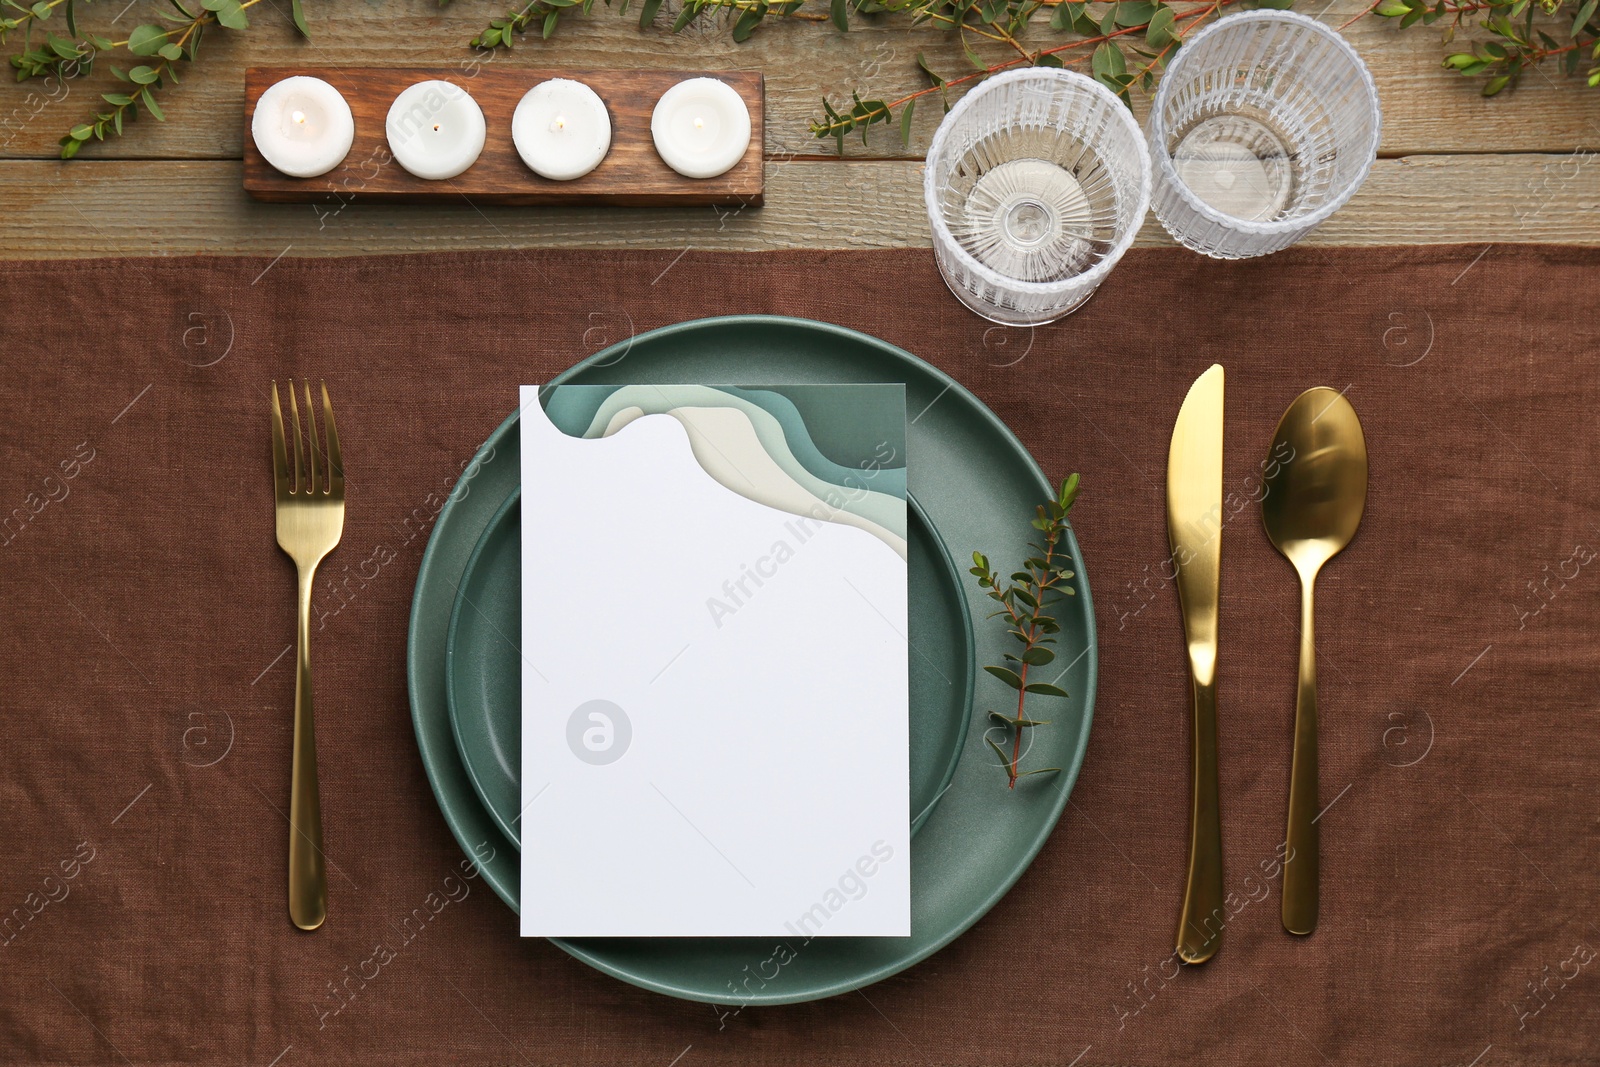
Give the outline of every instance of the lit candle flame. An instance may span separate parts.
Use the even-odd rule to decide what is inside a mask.
[[[297,124],[303,125],[306,120],[305,112],[298,110],[292,112],[291,119]]]
[[[696,129],[703,129],[705,124],[703,117],[696,116],[693,120],[693,124]]]
[[[558,131],[564,129],[566,120],[564,115],[557,114],[554,118],[549,129],[553,131]]]

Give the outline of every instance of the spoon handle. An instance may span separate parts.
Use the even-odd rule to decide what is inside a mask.
[[[1282,924],[1289,933],[1300,935],[1312,934],[1317,924],[1319,906],[1318,735],[1316,660],[1314,633],[1314,575],[1303,578],[1301,636],[1285,859],[1283,871]]]

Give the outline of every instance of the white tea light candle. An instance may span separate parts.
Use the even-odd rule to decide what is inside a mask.
[[[430,79],[408,87],[395,98],[386,118],[386,134],[393,157],[405,170],[419,178],[437,180],[453,178],[470,168],[480,155],[486,141],[486,127],[482,110],[469,93],[450,82]]]
[[[559,78],[545,81],[535,86],[524,95],[515,110],[512,123],[513,141],[520,157],[534,172],[547,179],[567,181],[587,175],[605,158],[611,142],[611,123],[605,104],[595,91],[581,82]]]
[[[751,139],[750,115],[745,102],[731,86],[717,79],[703,77],[686,80],[675,85],[662,95],[653,110],[651,128],[655,147],[662,160],[680,174],[692,178],[710,178],[728,171],[742,159]]]
[[[288,176],[303,178],[322,175],[339,166],[348,154],[354,138],[354,121],[350,107],[338,90],[322,79],[306,76],[293,76],[272,84],[259,97],[252,117],[251,132],[257,148],[272,167]]]

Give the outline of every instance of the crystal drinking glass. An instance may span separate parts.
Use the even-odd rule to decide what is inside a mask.
[[[928,153],[924,186],[937,264],[952,293],[981,317],[1007,325],[1039,325],[1067,315],[1087,300],[1130,245],[1148,210],[1152,171],[1144,139],[1126,107],[1111,92],[1085,76],[1053,68],[1032,68],[999,74],[982,83],[957,103],[939,127]]]
[[[1147,125],[1155,172],[1154,212],[1168,232],[1186,247],[1217,258],[1245,258],[1274,252],[1293,244],[1344,205],[1362,184],[1376,158],[1381,117],[1373,78],[1357,54],[1339,34],[1311,18],[1285,11],[1259,10],[1225,17],[1184,42],[1162,77]]]

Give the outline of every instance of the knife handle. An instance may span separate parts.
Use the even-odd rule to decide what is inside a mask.
[[[1208,960],[1218,950],[1225,921],[1218,774],[1215,680],[1193,680],[1193,702],[1190,835],[1188,872],[1176,948],[1179,958],[1194,965]]]

